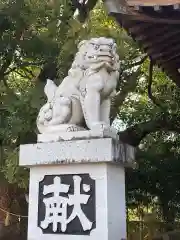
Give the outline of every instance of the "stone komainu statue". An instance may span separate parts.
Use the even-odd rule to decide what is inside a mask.
[[[110,113],[111,97],[114,97],[117,82],[119,75],[119,58],[116,51],[116,45],[113,39],[103,38],[95,38],[81,42],[78,47],[78,52],[75,57],[74,61],[70,70],[69,71],[67,76],[58,87],[51,80],[47,80],[47,83],[45,87],[45,93],[47,97],[47,102],[40,110],[37,120],[37,126],[41,134],[42,133],[64,131],[73,131],[80,130],[83,125],[84,119],[88,129],[92,130],[99,127],[108,128],[110,127]]]

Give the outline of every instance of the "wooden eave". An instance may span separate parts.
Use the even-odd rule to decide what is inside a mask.
[[[180,1],[178,0],[127,0],[127,4],[130,6],[152,6],[150,7],[155,6],[173,6],[180,3]]]
[[[128,32],[139,44],[155,63],[163,69],[172,79],[180,88],[180,0],[129,0],[125,1],[121,0],[104,0],[110,14],[113,15],[123,28],[125,28]]]

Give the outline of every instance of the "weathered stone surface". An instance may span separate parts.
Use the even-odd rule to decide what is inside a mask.
[[[123,144],[119,144],[119,141],[116,141],[110,138],[104,138],[100,139],[83,140],[69,141],[59,142],[45,143],[41,143],[25,145],[20,146],[20,166],[28,166],[50,164],[58,164],[81,163],[85,163],[89,162],[99,163],[104,162],[115,163],[119,163],[125,165],[129,165],[133,164],[135,151],[133,147]]]
[[[45,166],[32,167],[30,171],[30,182],[29,211],[28,240],[71,240],[100,240],[98,239],[107,240],[113,240],[126,239],[126,217],[125,194],[125,172],[123,167],[105,163],[98,164],[90,163],[80,164],[72,165],[74,164],[54,166]],[[68,224],[66,230],[64,230],[64,235],[60,230],[60,226],[54,233],[50,232],[52,226],[51,224],[48,230],[44,229],[44,234],[38,223],[39,216],[38,212],[43,210],[43,206],[40,191],[44,190],[40,184],[49,177],[57,177],[61,178],[66,186],[67,182],[62,179],[71,175],[76,176],[81,176],[85,174],[89,176],[94,181],[95,185],[93,189],[95,190],[95,220],[93,221],[93,225],[90,232],[82,231],[82,226],[76,231],[70,232],[76,227],[76,223],[73,221]],[[52,218],[55,224],[56,223],[57,213],[60,209],[55,210],[55,206],[52,206]],[[87,205],[81,204],[81,210],[79,209],[75,212],[83,210],[85,215],[86,214]],[[57,192],[62,190],[62,188],[54,188],[55,194],[52,193],[50,196],[57,196]],[[81,200],[81,196],[77,196],[72,208],[74,208],[74,204]],[[72,191],[67,193],[70,197],[75,192]],[[83,225],[84,221],[81,217],[81,222],[77,223]],[[88,192],[85,194],[93,194],[92,189]],[[86,215],[89,220],[92,221],[90,215]],[[92,203],[92,195],[90,195],[90,202],[87,203]],[[41,222],[45,215],[41,215]],[[60,217],[59,222],[64,221]],[[83,180],[81,186],[85,184]],[[62,196],[66,196],[65,192]],[[93,207],[91,211],[94,211]]]
[[[119,139],[117,134],[115,130],[111,128],[107,129],[99,128],[98,126],[98,129],[89,130],[80,130],[72,132],[71,131],[67,132],[60,131],[55,133],[49,133],[39,134],[38,137],[37,141],[40,142],[56,142],[60,141],[79,140],[91,139],[104,138],[111,138],[115,140],[117,140]]]
[[[45,87],[45,93],[47,97],[47,102],[40,110],[37,120],[37,126],[41,134],[42,133],[56,133],[57,131],[68,132],[72,125],[83,127],[83,122],[86,122],[86,128],[92,130],[100,128],[106,129],[110,127],[110,114],[111,98],[115,95],[115,91],[119,74],[119,58],[117,54],[116,45],[113,39],[101,37],[102,38],[94,38],[80,43],[78,47],[79,50],[76,56],[68,75],[59,86],[56,86],[53,81],[47,79],[47,83]],[[70,131],[79,131],[78,128],[72,128]]]

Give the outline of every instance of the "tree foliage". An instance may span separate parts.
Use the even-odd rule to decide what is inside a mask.
[[[72,62],[73,57],[76,51],[77,43],[83,39],[93,37],[101,36],[114,37],[118,45],[118,49],[122,62],[122,68],[127,66],[131,63],[132,59],[138,56],[139,52],[132,40],[113,20],[108,17],[102,9],[102,4],[98,5],[90,15],[89,19],[84,23],[80,23],[76,17],[70,18],[74,16],[68,4],[61,9],[60,1],[53,2],[53,7],[44,1],[34,3],[30,1],[23,1],[24,5],[20,5],[22,14],[21,21],[26,22],[26,27],[20,39],[14,44],[14,39],[7,44],[16,45],[11,62],[5,71],[4,76],[1,80],[2,126],[0,131],[3,148],[3,160],[5,164],[3,171],[7,179],[11,182],[16,182],[23,186],[23,172],[16,166],[17,162],[17,152],[20,144],[35,142],[37,131],[35,126],[37,113],[44,100],[43,90],[46,78],[50,77],[57,83],[61,82],[65,76]],[[132,75],[137,72],[124,73],[122,72],[118,87],[119,97],[123,103],[129,88],[135,88],[135,84],[136,78]],[[123,87],[127,89],[121,96],[120,92]],[[114,107],[114,118],[119,108]],[[19,15],[15,15],[16,22],[19,22]],[[9,10],[16,5],[11,4]],[[127,82],[127,77],[133,79]],[[20,25],[13,24],[19,29]],[[13,34],[9,29],[9,36]],[[27,15],[27,8],[30,13]],[[58,14],[62,11],[62,16]],[[115,106],[119,105],[116,101]],[[59,6],[54,6],[55,3]]]
[[[137,156],[137,164],[135,168],[127,170],[127,193],[129,206],[133,207],[138,205],[151,206],[155,205],[159,212],[159,216],[171,225],[176,219],[179,219],[179,214],[180,210],[179,205],[179,171],[180,167],[179,162],[179,139],[179,110],[178,102],[180,92],[178,87],[163,73],[155,67],[153,79],[153,85],[151,90],[159,105],[155,105],[148,95],[148,82],[147,69],[148,61],[141,66],[141,68],[144,74],[138,81],[135,91],[127,97],[119,113],[119,118],[123,121],[126,126],[126,130],[120,133],[123,139],[135,146],[139,146]]]
[[[84,23],[80,22],[75,13],[75,7],[67,0],[17,0],[11,1],[5,0],[0,2],[0,112],[0,165],[0,176],[10,183],[17,184],[21,187],[26,188],[28,179],[28,171],[18,167],[18,145],[35,142],[37,131],[35,123],[38,110],[44,102],[43,88],[47,77],[52,79],[59,84],[66,75],[74,56],[78,42],[84,39],[101,36],[111,37],[116,40],[121,63],[120,76],[117,87],[117,95],[113,102],[111,116],[112,121],[118,127],[121,140],[136,147],[140,146],[137,156],[137,164],[135,168],[127,171],[127,186],[128,206],[132,207],[136,204],[156,204],[161,211],[164,218],[173,220],[179,216],[179,185],[178,180],[179,160],[179,143],[180,121],[179,106],[180,92],[178,87],[163,73],[156,66],[150,79],[150,63],[146,56],[136,44],[116,22],[106,14],[101,2],[96,6]],[[121,125],[125,126],[124,131]]]

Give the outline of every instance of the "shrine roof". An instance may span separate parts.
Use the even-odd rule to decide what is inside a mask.
[[[104,0],[105,4],[110,14],[114,16],[121,26],[126,29],[129,34],[133,37],[156,64],[159,66],[180,86],[180,0],[114,0]]]

